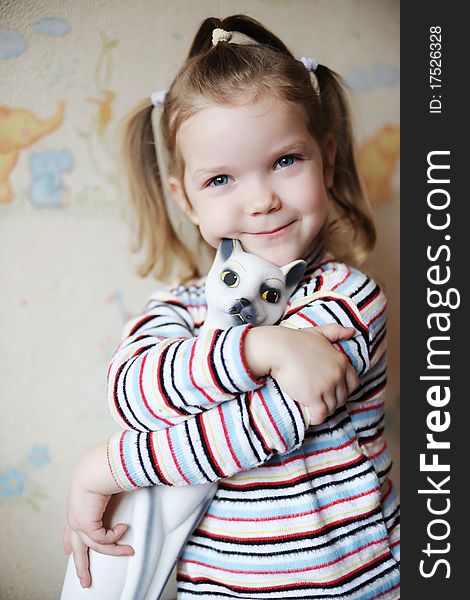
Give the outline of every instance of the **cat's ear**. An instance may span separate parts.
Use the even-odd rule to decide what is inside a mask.
[[[285,284],[287,289],[292,290],[296,287],[301,279],[305,273],[307,266],[306,261],[302,260],[297,260],[280,267],[280,268],[284,275],[285,279]]]
[[[220,243],[217,253],[219,258],[225,263],[233,254],[237,254],[243,251],[241,245],[239,241],[235,239],[223,238]]]

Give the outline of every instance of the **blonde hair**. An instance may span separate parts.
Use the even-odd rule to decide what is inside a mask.
[[[375,230],[369,206],[359,179],[354,153],[350,111],[346,93],[338,75],[323,65],[318,65],[313,75],[294,57],[281,40],[255,20],[244,15],[234,15],[225,19],[209,18],[204,21],[196,34],[185,62],[170,87],[164,102],[160,122],[162,137],[168,158],[168,172],[182,181],[184,170],[183,158],[178,151],[177,134],[182,123],[206,104],[233,104],[242,89],[244,95],[274,94],[281,100],[298,104],[305,113],[308,130],[320,146],[327,135],[332,135],[337,145],[333,184],[330,190],[330,213],[321,233],[323,244],[337,259],[359,265],[375,245]],[[138,250],[144,249],[146,255],[139,272],[144,276],[150,273],[162,280],[167,280],[174,266],[174,258],[178,259],[178,274],[183,280],[199,275],[199,267],[192,253],[176,233],[170,219],[165,201],[159,164],[163,157],[157,156],[152,126],[152,104],[144,100],[132,113],[127,123],[123,148],[125,163],[129,178],[131,195],[138,218]],[[222,41],[212,46],[212,33],[215,28],[242,33],[255,43],[238,44]]]

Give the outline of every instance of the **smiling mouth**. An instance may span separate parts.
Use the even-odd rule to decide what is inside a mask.
[[[271,235],[280,232],[284,230],[294,223],[294,221],[292,221],[292,222],[274,229],[273,230],[256,232],[251,235]]]

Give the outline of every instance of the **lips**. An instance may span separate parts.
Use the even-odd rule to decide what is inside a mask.
[[[261,231],[252,233],[252,235],[271,235],[282,231],[288,228],[294,221],[291,222],[286,224],[270,230]]]

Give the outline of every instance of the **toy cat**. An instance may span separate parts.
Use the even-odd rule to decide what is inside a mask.
[[[90,567],[93,580],[92,589],[82,590],[70,559],[62,593],[61,600],[80,600],[86,596],[92,600],[159,600],[188,539],[206,511],[217,489],[217,483],[183,487],[159,486],[137,490],[129,494],[121,494],[112,499],[117,506],[117,512],[111,516],[112,522],[133,523],[121,541],[134,546],[135,556],[128,558],[119,558],[120,569],[116,568],[116,558],[106,556],[90,551]],[[306,261],[298,260],[279,267],[257,256],[244,252],[239,241],[223,238],[205,282],[205,295],[208,307],[205,321],[198,333],[217,328],[226,329],[237,325],[250,324],[254,326],[276,324],[283,315],[287,302],[306,270]],[[107,512],[108,518],[112,509],[108,508]]]

